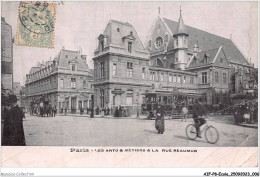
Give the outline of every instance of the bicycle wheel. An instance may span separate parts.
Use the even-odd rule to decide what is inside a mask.
[[[192,140],[196,139],[197,136],[196,129],[195,125],[191,124],[189,124],[186,128],[186,134],[188,138]]]
[[[214,144],[217,143],[219,139],[219,135],[218,131],[215,127],[211,126],[209,126],[205,131],[205,135],[207,142],[212,143],[210,144]]]

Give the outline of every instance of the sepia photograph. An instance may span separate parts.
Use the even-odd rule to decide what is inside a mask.
[[[216,148],[246,148],[255,147],[253,154],[257,159],[258,137],[258,1],[240,2],[199,2],[155,1],[151,2],[133,1],[100,2],[74,1],[1,1],[1,148],[18,148],[33,147],[79,147],[83,148],[87,147],[160,148],[199,148],[203,147]],[[8,162],[7,154],[4,159]]]

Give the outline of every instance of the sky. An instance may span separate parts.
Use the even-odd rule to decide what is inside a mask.
[[[82,49],[82,54],[87,54],[87,62],[92,69],[93,65],[92,59],[98,43],[97,39],[99,34],[103,33],[106,26],[110,19],[118,20],[124,22],[129,22],[134,26],[143,44],[147,38],[152,25],[158,17],[158,7],[160,7],[160,15],[174,21],[178,21],[180,5],[182,10],[182,16],[185,24],[197,28],[229,39],[232,33],[232,41],[237,45],[244,55],[254,63],[257,68],[258,64],[258,42],[258,27],[257,29],[258,19],[257,2],[166,2],[129,2],[125,1],[121,2],[72,2],[66,1],[59,5],[58,2],[56,15],[54,49],[49,49],[21,46],[14,45],[13,49],[14,79],[15,82],[25,83],[25,77],[29,72],[32,67],[37,65],[37,62],[47,61],[57,56],[62,47],[69,50],[75,50]],[[17,30],[18,10],[19,2],[8,2],[2,2],[1,7],[1,16],[5,18],[7,23],[12,26],[14,36]]]

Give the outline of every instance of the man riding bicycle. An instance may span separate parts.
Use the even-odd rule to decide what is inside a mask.
[[[195,104],[193,106],[193,117],[195,124],[197,133],[197,137],[201,138],[201,134],[200,127],[201,126],[206,123],[205,116],[206,118],[207,113],[206,108],[202,105],[201,100],[195,100]]]

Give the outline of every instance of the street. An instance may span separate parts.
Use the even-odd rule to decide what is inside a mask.
[[[139,119],[133,118],[90,118],[86,116],[68,115],[67,116],[59,115],[55,117],[40,117],[27,115],[25,120],[23,121],[27,147],[28,146],[129,146],[133,147],[137,146],[154,147],[216,147],[248,147],[257,146],[257,134],[258,132],[256,128],[250,128],[238,126],[233,124],[233,121],[225,119],[225,116],[219,115],[212,118],[207,123],[214,126],[219,130],[219,141],[215,144],[208,144],[203,133],[202,138],[198,138],[195,140],[188,140],[185,133],[185,127],[194,121],[190,118],[186,122],[183,122],[179,119],[173,119],[165,120],[165,130],[164,134],[158,134],[155,129],[154,120]]]

